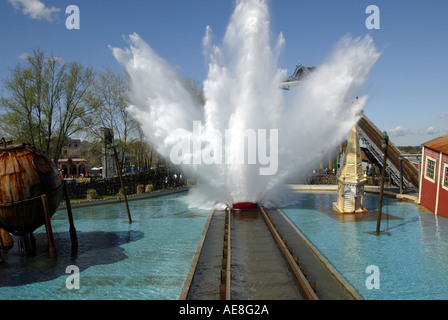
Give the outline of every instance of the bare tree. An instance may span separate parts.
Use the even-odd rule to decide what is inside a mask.
[[[111,129],[115,139],[121,142],[120,149],[123,163],[125,154],[128,150],[129,144],[138,139],[138,123],[132,118],[127,109],[128,103],[128,86],[129,80],[126,74],[115,73],[111,68],[105,68],[105,70],[99,73],[94,88],[89,97],[89,101],[92,111],[90,115],[86,120],[86,127],[96,139],[103,139],[101,129],[103,127]]]
[[[28,56],[24,64],[19,64],[14,68],[10,70],[10,76],[4,81],[4,87],[10,96],[1,98],[0,106],[5,113],[0,128],[4,135],[17,141],[29,143],[47,153],[56,163],[62,151],[62,147],[66,144],[69,137],[83,128],[83,119],[87,112],[85,100],[94,80],[94,74],[90,68],[86,68],[78,63],[64,63],[60,58],[53,56],[46,58],[44,52],[39,49],[34,49],[33,55]]]

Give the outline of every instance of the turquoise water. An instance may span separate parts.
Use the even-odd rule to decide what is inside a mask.
[[[418,299],[425,300],[448,299],[448,219],[420,210],[418,206],[412,203],[385,198],[382,213],[390,215],[381,220],[381,229],[383,233],[379,236],[366,233],[376,230],[376,219],[353,222],[340,222],[332,212],[332,203],[336,201],[336,194],[328,192],[299,194],[300,204],[281,209],[345,278],[352,284],[365,299],[386,300],[409,300]],[[365,271],[370,264],[378,267],[376,275],[379,275],[379,289],[367,288],[366,281],[373,273]],[[378,207],[379,195],[367,193],[364,208],[376,210]]]
[[[136,299],[169,300],[178,299],[210,211],[189,209],[184,193],[129,202],[134,223],[128,224],[125,203],[74,209],[73,214],[78,236],[79,248],[77,254],[72,254],[66,210],[59,210],[51,219],[58,256],[53,259],[48,255],[45,228],[36,229],[37,251],[32,257],[18,253],[17,240],[13,249],[3,256],[5,261],[0,264],[0,299],[102,299],[125,300]],[[366,233],[376,230],[376,218],[355,222],[342,222],[332,214],[332,203],[337,200],[334,192],[298,193],[300,203],[282,209],[285,213],[365,299],[448,299],[448,219],[422,211],[415,204],[384,198],[383,212],[388,218],[382,220],[381,229],[384,233],[379,236]],[[65,270],[70,264],[79,267],[80,288],[69,290],[66,286],[66,280],[72,275]],[[367,289],[366,281],[370,274],[365,269],[371,265],[377,266],[379,271],[379,289]],[[378,208],[378,195],[367,193],[364,208]]]
[[[162,299],[167,300],[178,299],[210,211],[187,209],[185,193],[129,202],[133,223],[129,224],[124,203],[73,209],[73,215],[78,237],[79,247],[77,254],[72,255],[67,214],[66,210],[57,211],[51,220],[58,257],[51,259],[47,251],[47,240],[44,226],[34,232],[37,243],[37,250],[33,257],[20,255],[17,248],[17,238],[13,249],[4,256],[6,262],[0,264],[0,299],[112,299],[117,300],[140,299]],[[71,277],[71,273],[66,273],[66,267],[73,264],[79,268],[79,289],[68,290],[65,280],[69,279],[69,284],[75,284]]]

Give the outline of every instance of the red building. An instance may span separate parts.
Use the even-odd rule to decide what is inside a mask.
[[[448,217],[448,135],[443,136],[432,140],[423,144],[422,157],[422,171],[421,169],[419,200],[420,204],[432,212],[438,215]]]
[[[64,158],[58,160],[59,168],[60,171],[63,178],[77,178],[81,177],[86,176],[87,170],[86,166],[87,160],[83,158]]]

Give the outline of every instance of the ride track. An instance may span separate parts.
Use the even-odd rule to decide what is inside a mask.
[[[307,280],[307,270],[299,264],[299,257],[293,255],[293,248],[289,246],[275,222],[265,208],[242,210],[235,210],[228,208],[224,211],[212,211],[203,234],[198,250],[179,299],[186,300],[218,299],[223,300],[319,300],[315,290],[316,286],[315,282]],[[203,250],[209,252],[215,252],[214,256],[208,252],[207,264],[209,265],[205,272],[203,260],[201,267],[198,262]],[[216,270],[212,273],[210,265],[218,265],[217,258],[221,257],[218,283],[216,278]],[[214,243],[215,249],[204,248],[206,238]],[[221,223],[211,222],[213,215],[216,220],[221,216]],[[218,246],[221,246],[222,255],[216,253]],[[217,233],[217,225],[225,230]],[[206,289],[209,293],[202,293]],[[221,238],[220,242],[217,238]]]
[[[288,283],[289,286],[294,287],[298,285],[300,289],[301,297],[306,300],[319,300],[315,292],[315,282],[309,282],[306,278],[306,269],[299,266],[299,258],[292,255],[293,249],[287,246],[287,241],[277,227],[265,208],[261,207],[257,209],[247,210],[234,210],[226,209],[226,216],[224,246],[223,265],[220,292],[220,296],[221,300],[231,300],[233,295],[231,283],[232,279],[231,275],[232,269],[239,268],[232,273],[242,273],[243,267],[239,267],[231,264],[232,239],[231,230],[235,233],[244,232],[243,227],[231,222],[234,216],[240,214],[246,217],[256,215],[255,221],[261,215],[277,247],[287,264],[296,281]],[[246,278],[250,278],[254,274],[256,269],[261,269],[259,262],[274,256],[275,247],[271,246],[264,246],[265,250],[258,250],[252,251],[251,262],[254,266],[251,273],[241,275]],[[267,283],[262,286],[266,287],[270,287],[278,284],[276,279],[271,283]],[[283,293],[288,295],[289,298],[295,294],[292,293]],[[238,245],[234,245],[234,250],[238,250]],[[239,288],[234,291],[244,291]],[[251,236],[253,233],[246,234],[246,236]],[[261,229],[260,224],[256,227]],[[292,292],[296,290],[292,289],[293,290],[286,290]],[[285,269],[283,272],[288,273]],[[242,297],[247,299],[247,296]]]

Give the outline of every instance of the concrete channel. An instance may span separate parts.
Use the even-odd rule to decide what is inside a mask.
[[[293,274],[277,245],[261,215],[259,210],[249,210],[239,211],[233,211],[232,220],[232,238],[231,242],[232,252],[231,268],[232,272],[231,281],[231,299],[236,300],[304,300],[304,297],[295,279]]]
[[[194,259],[180,296],[179,300],[220,300],[220,294],[219,290],[221,281],[221,276],[223,252],[224,227],[225,223],[225,210],[215,210],[210,213],[209,219],[206,225]]]
[[[315,291],[320,300],[362,300],[361,296],[354,288],[332,265],[319,251],[284,214],[281,210],[277,209],[268,210],[270,216],[286,241],[294,256],[298,257],[298,264],[305,274],[308,281],[315,283]]]
[[[230,292],[226,299],[237,300],[304,300],[304,296],[290,267],[279,249],[279,247],[258,210],[231,210],[231,229]],[[356,291],[319,252],[289,220],[280,210],[267,210],[270,220],[276,227],[287,245],[289,250],[298,260],[299,267],[306,275],[307,280],[315,283],[315,292],[319,299],[326,300],[357,300],[362,298]],[[211,212],[194,260],[192,264],[179,299],[184,300],[218,300],[224,298],[220,289],[222,287],[223,249],[225,222],[225,210]]]

